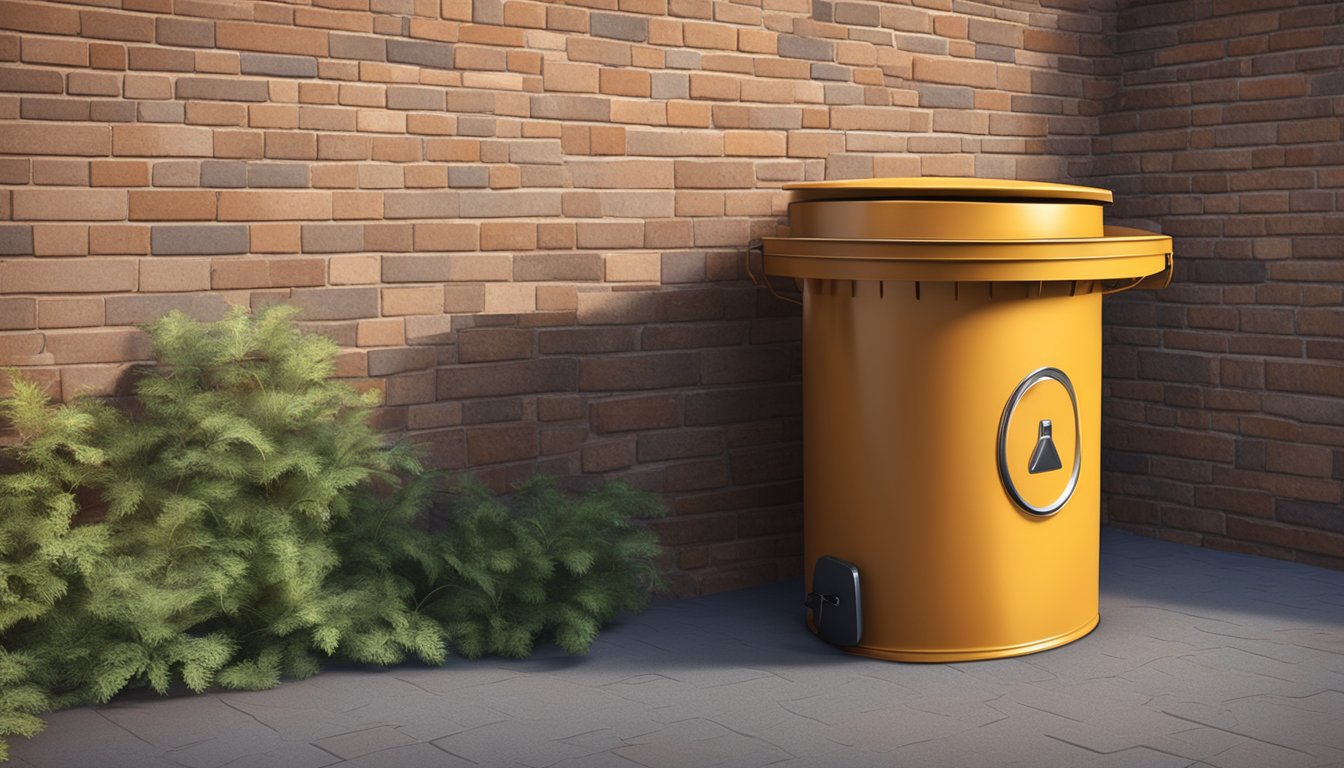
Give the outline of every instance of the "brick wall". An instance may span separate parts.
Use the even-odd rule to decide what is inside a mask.
[[[1050,179],[1084,171],[1105,86],[1095,81],[1108,3],[936,2],[903,3],[794,0],[591,0],[567,3],[508,0],[317,0],[312,3],[130,0],[88,6],[4,0],[0,12],[0,360],[46,380],[59,395],[117,392],[147,347],[135,327],[174,307],[210,319],[229,305],[289,301],[303,308],[308,324],[342,344],[341,374],[387,393],[380,423],[428,445],[436,465],[476,472],[497,488],[540,469],[580,482],[621,477],[666,494],[673,514],[660,527],[676,591],[687,594],[773,580],[799,571],[799,324],[796,312],[745,282],[742,261],[749,240],[777,231],[786,181],[880,175],[950,174]]]
[[[1105,369],[1108,395],[1103,439],[1109,447],[1103,490],[1110,524],[1176,540],[1344,568],[1344,233],[1344,4],[1263,0],[1258,2],[1132,3],[1120,12],[1115,40],[1117,95],[1108,102],[1096,146],[1096,181],[1117,191],[1114,215],[1154,225],[1175,236],[1178,259],[1174,285],[1156,295],[1137,293],[1108,300]]]
[[[387,393],[380,424],[427,445],[439,467],[476,472],[498,489],[540,468],[580,484],[619,476],[666,495],[673,515],[660,525],[675,590],[685,595],[778,579],[799,570],[798,315],[743,279],[745,244],[778,229],[788,180],[922,174],[1115,182],[1128,217],[1157,217],[1181,238],[1184,284],[1163,295],[1114,304],[1110,430],[1122,441],[1107,476],[1116,523],[1190,528],[1196,486],[1270,497],[1270,513],[1243,515],[1210,543],[1274,537],[1294,528],[1265,527],[1269,514],[1328,517],[1326,485],[1339,473],[1338,432],[1338,380],[1317,367],[1339,328],[1323,232],[1216,230],[1221,212],[1190,213],[1198,198],[1144,185],[1217,176],[1225,152],[1187,152],[1176,162],[1155,140],[1169,99],[1197,88],[1154,79],[1201,67],[1202,48],[1171,36],[1204,34],[1187,21],[1140,30],[1127,12],[1117,39],[1114,0],[860,2],[729,0],[315,0],[311,3],[137,0],[78,5],[0,0],[0,359],[48,382],[58,395],[124,392],[126,370],[148,353],[136,326],[174,307],[208,319],[235,305],[289,301],[303,308],[308,325],[342,344],[341,375]],[[1235,26],[1261,15],[1247,10],[1214,36],[1231,60],[1268,68],[1246,103],[1336,105],[1329,97],[1274,100],[1285,49],[1329,57],[1331,40],[1297,41],[1285,21],[1270,30]],[[1294,166],[1339,164],[1326,136],[1331,107],[1261,142]],[[1323,168],[1286,199],[1289,213],[1261,216],[1266,226],[1326,226],[1318,211],[1292,214],[1292,206],[1321,205],[1338,179]],[[1266,330],[1287,312],[1303,327],[1296,358],[1280,348],[1261,370],[1240,338],[1293,343]],[[1221,391],[1255,399],[1217,424],[1194,425]],[[1224,339],[1227,349],[1182,350],[1169,311],[1195,336]],[[1299,87],[1336,92],[1340,83],[1325,68],[1302,76]],[[1185,127],[1191,149],[1228,140],[1217,129]],[[1229,285],[1249,263],[1267,271],[1269,286]],[[1237,335],[1198,319],[1201,310],[1231,311]],[[1170,455],[1185,440],[1216,442],[1218,454]],[[1218,380],[1180,382],[1185,366],[1210,366]],[[1270,389],[1223,384],[1258,370]],[[1281,446],[1318,448],[1309,459],[1284,460]],[[1210,84],[1236,83],[1208,60]],[[1172,165],[1208,155],[1208,172]],[[1201,465],[1212,479],[1170,475]],[[1188,501],[1153,497],[1183,487]],[[1215,117],[1230,124],[1281,117]],[[1236,47],[1260,38],[1263,52]]]

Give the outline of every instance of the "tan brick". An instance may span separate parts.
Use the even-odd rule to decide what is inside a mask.
[[[332,193],[319,191],[266,191],[249,190],[245,191],[223,191],[219,193],[218,214],[220,221],[326,220],[332,218]]]
[[[211,286],[210,265],[208,259],[194,258],[167,258],[141,259],[139,265],[139,292],[180,292],[209,290]]]
[[[127,215],[127,192],[118,190],[60,189],[17,189],[12,192],[12,218],[16,220],[56,221],[97,221],[124,220]]]
[[[474,313],[483,311],[485,306],[485,285],[444,285],[444,311],[448,313]]]
[[[722,24],[692,21],[687,21],[682,24],[684,45],[691,48],[733,50],[737,48],[738,42],[738,33],[735,28]]]
[[[536,292],[536,307],[538,311],[557,311],[572,312],[577,309],[577,287],[573,285],[538,285]]]
[[[648,72],[630,69],[615,69],[603,68],[600,73],[599,92],[606,94],[637,97],[648,97],[651,92],[651,80]]]
[[[399,346],[404,345],[406,340],[405,327],[405,321],[400,318],[386,318],[384,319],[371,319],[358,321],[356,332],[356,344],[361,347],[392,346]]]
[[[114,259],[37,260],[12,261],[0,263],[0,282],[8,293],[102,293],[132,291],[136,289],[138,268],[135,259]]]
[[[309,160],[317,158],[317,135],[311,132],[301,131],[266,131],[263,135],[264,157],[273,159]]]
[[[380,271],[380,258],[375,255],[341,255],[331,257],[328,266],[328,281],[333,285],[371,284],[379,281]]]
[[[406,188],[443,188],[448,186],[448,178],[447,167],[440,165],[413,165],[404,167],[404,180]]]
[[[492,314],[520,314],[533,312],[536,308],[536,293],[535,286],[530,284],[500,283],[485,284],[484,312]]]
[[[684,101],[668,101],[667,106],[667,124],[675,126],[705,128],[709,127],[711,123],[711,106],[707,104]]]
[[[100,329],[55,331],[46,334],[46,351],[52,354],[58,364],[141,361],[150,359],[150,345],[148,335],[141,330],[113,328]]]
[[[5,333],[0,336],[0,360],[6,365],[41,363],[49,363],[54,362],[54,357],[49,353],[43,354],[45,343],[45,336],[40,333]]]
[[[266,288],[271,286],[270,269],[269,261],[258,258],[240,258],[236,259],[217,259],[210,262],[212,288],[216,290],[226,290],[246,288]]]
[[[130,99],[155,100],[167,100],[173,98],[173,87],[171,78],[165,76],[128,74],[123,79],[123,97]]]
[[[562,93],[597,93],[598,81],[598,66],[556,61],[552,59],[542,64],[542,88],[548,91],[562,91]]]
[[[537,247],[541,249],[573,249],[576,243],[576,230],[573,222],[543,222],[538,225],[537,232]]]
[[[669,248],[688,247],[693,244],[693,236],[692,221],[685,219],[672,219],[654,220],[645,220],[645,248]]]
[[[284,223],[285,224],[253,224],[249,229],[251,251],[257,253],[298,253],[301,249],[301,225]]]
[[[754,164],[746,161],[712,161],[678,160],[674,163],[677,188],[749,188],[755,185]]]
[[[397,316],[423,314],[437,314],[443,312],[444,295],[441,287],[432,285],[425,286],[408,286],[386,287],[381,288],[382,302],[382,313],[386,316]]]
[[[915,80],[926,82],[939,83],[988,88],[994,87],[996,83],[996,71],[994,63],[974,60],[939,59],[917,56],[913,60],[913,75]]]
[[[604,279],[609,282],[660,282],[661,259],[658,253],[614,253],[604,256]]]
[[[577,244],[579,248],[610,248],[614,249],[629,248],[638,248],[643,246],[643,223],[638,221],[625,222],[619,221],[586,221],[577,223]]]
[[[42,328],[64,328],[99,327],[105,325],[105,300],[101,297],[82,297],[78,298],[42,298],[37,303],[38,326]]]
[[[738,29],[738,49],[745,53],[778,54],[778,33],[773,31],[754,29]]]
[[[89,227],[85,225],[38,224],[32,230],[34,256],[83,256],[89,254]]]
[[[262,132],[246,130],[228,130],[216,129],[213,134],[214,138],[214,156],[218,158],[259,159],[263,156],[264,140]]]
[[[323,57],[328,54],[328,33],[324,30],[311,30],[286,26],[229,21],[218,21],[215,26],[216,45],[222,48]]]
[[[493,222],[483,222],[480,226],[480,249],[485,250],[534,250],[537,246],[537,224],[526,222]]]
[[[370,219],[381,219],[383,215],[383,193],[370,191],[350,192],[332,192],[332,218],[339,220]]]
[[[786,134],[779,132],[747,131],[730,131],[723,133],[724,154],[731,156],[749,156],[780,157],[786,154]]]
[[[416,223],[414,227],[414,249],[418,251],[469,251],[479,249],[480,225],[473,222],[435,222],[433,223]]]
[[[150,250],[150,229],[146,226],[120,225],[94,225],[89,228],[89,253],[96,255],[119,254],[148,254]]]
[[[114,125],[112,129],[112,154],[121,156],[162,157],[210,157],[214,150],[214,136],[210,129],[201,127],[150,125]]]
[[[594,155],[624,155],[626,151],[626,128],[617,126],[592,126],[590,133],[590,152]]]
[[[677,191],[675,212],[677,216],[723,216],[725,211],[725,195],[721,192],[706,192],[689,190]]]

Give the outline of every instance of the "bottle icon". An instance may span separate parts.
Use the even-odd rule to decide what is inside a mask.
[[[1043,473],[1061,469],[1062,463],[1052,437],[1052,422],[1048,419],[1042,419],[1039,424],[1038,435],[1038,440],[1029,462],[1028,471],[1031,474]]]

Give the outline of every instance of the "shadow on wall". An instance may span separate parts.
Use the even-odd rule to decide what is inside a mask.
[[[432,465],[450,471],[469,471],[499,493],[537,472],[555,475],[575,490],[615,478],[666,496],[670,516],[654,524],[667,551],[665,562],[674,594],[699,594],[796,576],[801,548],[801,327],[796,308],[747,285],[728,283],[679,288],[577,291],[573,310],[455,317],[445,331],[406,340],[409,346],[348,352],[345,374],[365,374],[365,385],[384,388],[387,404],[379,414],[380,425],[423,445]]]

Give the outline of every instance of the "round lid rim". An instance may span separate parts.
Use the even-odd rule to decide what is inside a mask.
[[[1113,200],[1111,191],[1099,188],[1048,182],[969,178],[965,177],[892,177],[886,178],[855,179],[786,183],[782,188],[793,192],[795,201],[862,198],[869,199],[950,199],[1037,200],[1064,200],[1109,203]]]

